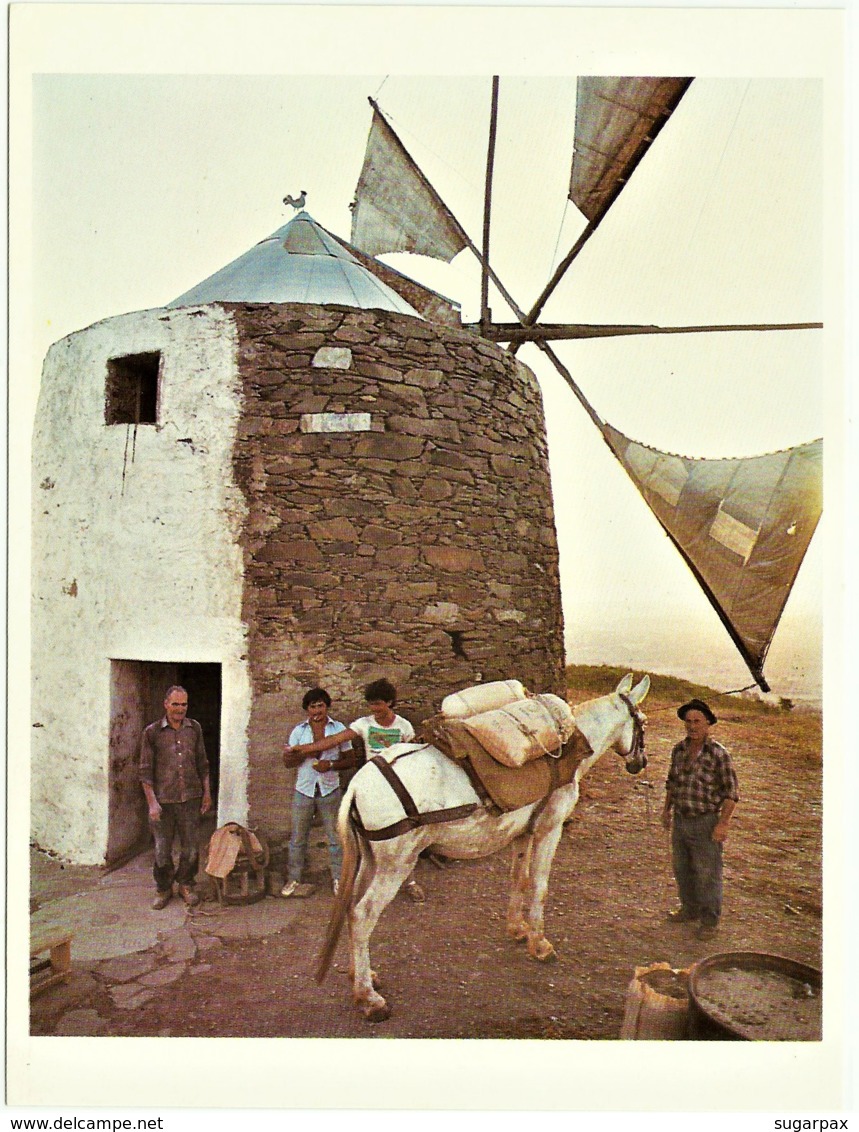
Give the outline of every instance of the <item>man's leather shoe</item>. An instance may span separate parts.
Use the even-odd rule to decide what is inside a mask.
[[[199,897],[191,886],[186,885],[182,885],[179,889],[180,894],[187,907],[193,907],[200,903]]]
[[[666,919],[672,923],[684,923],[695,922],[699,919],[699,915],[688,910],[682,907],[674,911],[668,913]]]
[[[172,891],[159,891],[156,896],[151,905],[153,910],[163,910],[172,899]]]

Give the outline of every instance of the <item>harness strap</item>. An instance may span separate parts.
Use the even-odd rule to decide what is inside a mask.
[[[413,819],[418,816],[419,812],[409,792],[387,761],[383,756],[378,755],[369,760],[381,772],[402,805],[407,817]]]
[[[645,745],[644,730],[638,710],[627,695],[619,692],[619,697],[625,705],[631,716],[633,725],[633,746],[627,758],[637,755],[645,749]]]
[[[471,814],[478,808],[476,803],[423,813],[418,810],[409,792],[390,765],[383,756],[376,756],[369,760],[381,772],[402,805],[407,817],[379,830],[369,830],[364,826],[353,798],[351,810],[352,820],[364,838],[370,841],[390,839],[410,831],[423,825],[453,821]]]
[[[477,804],[469,803],[458,807],[418,814],[416,818],[407,817],[389,826],[376,830],[369,830],[357,821],[362,836],[369,841],[387,840],[403,834],[424,825],[435,824],[457,820],[470,815],[477,808]],[[356,815],[353,809],[353,820]]]

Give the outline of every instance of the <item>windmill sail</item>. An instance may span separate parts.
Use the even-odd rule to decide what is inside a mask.
[[[387,252],[409,252],[428,256],[449,262],[469,243],[463,231],[371,99],[373,117],[363,165],[357,186],[352,218],[351,243],[372,257]]]
[[[688,78],[582,77],[577,84],[575,138],[570,182],[569,197],[588,220],[588,224],[565,257],[560,262],[524,320],[526,326],[534,324],[551,296],[573,262],[592,236],[693,80]],[[510,348],[514,354],[519,344],[512,343]]]
[[[620,191],[663,125],[676,107],[692,80],[688,78],[606,77],[581,77],[577,85],[575,143],[569,197],[590,222],[597,223]]]
[[[697,578],[761,688],[769,690],[761,672],[768,648],[822,511],[822,440],[767,455],[741,459],[692,459],[665,453],[631,440],[607,424],[603,430],[605,438]]]

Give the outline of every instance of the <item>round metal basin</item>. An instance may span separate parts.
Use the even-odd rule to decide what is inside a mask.
[[[822,975],[818,969],[777,955],[753,952],[729,952],[711,956],[694,965],[689,973],[689,1037],[700,1040],[741,1040],[798,1041],[821,1040]]]

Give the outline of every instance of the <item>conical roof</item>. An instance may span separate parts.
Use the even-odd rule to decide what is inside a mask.
[[[391,288],[374,275],[314,221],[307,212],[302,211],[285,225],[226,266],[166,305],[172,308],[216,302],[295,303],[343,305],[365,309],[380,309],[421,317],[416,310]]]

